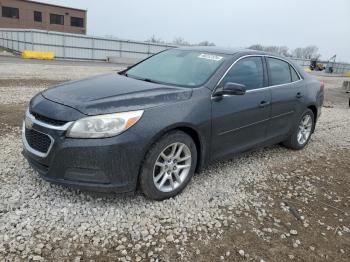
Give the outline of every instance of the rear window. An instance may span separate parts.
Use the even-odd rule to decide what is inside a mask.
[[[291,75],[290,64],[286,62],[279,59],[271,58],[267,58],[270,75],[270,86],[275,85],[279,85],[283,84],[290,83],[292,79]]]

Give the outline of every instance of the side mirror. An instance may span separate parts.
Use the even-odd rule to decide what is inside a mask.
[[[232,95],[244,95],[246,92],[246,86],[242,84],[235,83],[229,82],[227,82],[222,89],[216,92],[215,95],[215,96]]]

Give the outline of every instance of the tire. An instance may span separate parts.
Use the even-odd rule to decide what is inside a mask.
[[[140,187],[145,196],[151,199],[159,201],[173,197],[180,193],[187,185],[191,179],[195,171],[197,162],[197,151],[195,143],[190,136],[183,132],[179,131],[174,131],[164,135],[152,146],[146,155],[141,168],[140,177]],[[181,153],[177,158],[176,153],[178,154],[180,149],[183,151]]]
[[[296,150],[300,150],[304,148],[308,143],[314,130],[315,126],[315,118],[314,114],[311,109],[306,109],[298,120],[297,124],[294,129],[293,132],[287,140],[283,142],[284,145],[289,148]],[[300,138],[298,136],[300,132],[302,122],[306,120],[304,119],[310,119],[310,125],[308,129],[309,133],[306,138],[304,137],[306,136],[301,136],[305,139],[297,139]],[[304,127],[304,132],[306,132],[306,130]]]

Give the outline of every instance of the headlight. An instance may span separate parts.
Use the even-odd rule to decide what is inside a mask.
[[[138,122],[142,115],[144,111],[140,109],[139,111],[135,111],[103,115],[94,116],[83,118],[74,122],[70,129],[67,132],[67,137],[76,138],[103,138],[115,136],[123,132]]]

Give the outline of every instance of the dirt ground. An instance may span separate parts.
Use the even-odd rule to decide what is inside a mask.
[[[296,161],[287,166],[280,167],[275,170],[276,173],[291,174],[279,179],[272,178],[254,188],[261,191],[261,197],[265,203],[264,208],[268,216],[261,218],[252,209],[244,207],[242,212],[235,213],[241,227],[237,228],[229,227],[217,241],[207,243],[196,238],[193,243],[193,252],[188,257],[189,261],[211,261],[224,260],[227,256],[229,261],[260,261],[265,257],[269,261],[350,261],[350,196],[349,192],[350,184],[350,147],[342,150],[333,150],[327,154]],[[341,88],[342,82],[346,78],[318,76],[316,77],[325,83],[325,107],[347,107],[350,95],[345,93]],[[285,231],[296,230],[296,234],[278,234],[272,229],[277,227],[283,227]],[[264,237],[259,237],[250,230],[252,226],[256,227],[261,235],[268,235]],[[345,226],[347,233],[345,237],[338,230]],[[310,192],[310,185],[317,190]],[[244,250],[244,255],[240,254],[240,250]],[[248,254],[245,250],[249,250]]]
[[[262,192],[261,199],[265,202],[264,209],[268,215],[263,218],[259,218],[258,214],[249,208],[241,212],[236,213],[237,221],[242,227],[236,228],[228,227],[217,241],[208,243],[194,238],[193,247],[193,253],[188,256],[189,261],[215,261],[226,257],[226,254],[230,254],[230,261],[258,261],[264,258],[270,261],[349,261],[350,243],[350,237],[349,233],[345,238],[341,238],[338,230],[344,226],[348,228],[350,224],[350,200],[349,189],[350,183],[349,150],[333,151],[330,156],[313,159],[301,159],[305,164],[301,166],[292,165],[282,168],[280,172],[293,174],[286,179],[278,180],[273,179],[266,181],[267,185],[254,188]],[[278,234],[276,228],[280,229],[281,226],[286,233],[296,229],[295,235]],[[316,194],[310,194],[304,184],[317,187]],[[249,229],[254,226],[261,235],[260,238]],[[239,254],[239,250],[245,251],[244,256]],[[289,207],[290,211],[285,211],[284,207]]]
[[[198,230],[190,235],[187,247],[184,252],[179,253],[175,244],[166,244],[160,256],[159,261],[258,261],[350,261],[350,255],[350,148],[343,148],[330,148],[329,151],[308,156],[296,155],[296,160],[286,165],[281,166],[277,165],[271,173],[276,174],[268,179],[253,186],[246,184],[246,189],[252,191],[262,204],[258,207],[252,205],[258,202],[253,200],[249,203],[245,203],[238,209],[226,210],[228,218],[234,214],[234,219],[225,223],[216,230],[205,232]],[[19,132],[25,110],[28,104],[28,100],[17,99],[18,93],[10,97],[11,103],[0,103],[0,135],[13,132]],[[343,78],[316,76],[326,84],[326,93],[325,108],[347,108],[349,95],[340,89]],[[0,91],[2,96],[11,92],[11,88],[22,87],[22,92],[39,87],[43,89],[63,81],[59,80],[36,78],[25,78],[21,79],[0,77]],[[83,261],[95,260],[102,261],[112,260],[110,255],[82,258]],[[349,128],[346,135],[350,137]],[[45,256],[50,258],[49,253]]]

